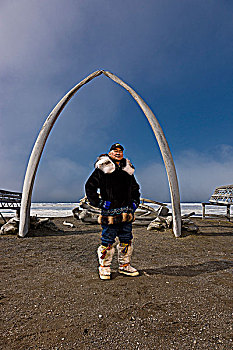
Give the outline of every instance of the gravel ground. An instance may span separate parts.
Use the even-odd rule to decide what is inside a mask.
[[[176,239],[170,229],[161,233],[134,226],[134,244],[135,248],[132,265],[139,269],[141,276],[135,277],[118,275],[116,256],[114,257],[112,279],[108,281],[101,281],[98,276],[96,251],[100,241],[100,226],[81,223],[70,217],[64,219],[75,224],[74,229],[63,225],[64,218],[54,218],[53,222],[62,230],[57,232],[42,229],[31,232],[30,236],[22,239],[12,236],[3,236],[0,240],[2,254],[1,263],[1,288],[0,292],[1,312],[1,349],[7,350],[52,349],[88,349],[92,350],[107,349],[154,349],[171,350],[210,349],[229,350],[233,348],[232,322],[232,254],[233,223],[221,220],[209,220],[193,219],[200,228],[198,234],[184,233],[183,238]]]

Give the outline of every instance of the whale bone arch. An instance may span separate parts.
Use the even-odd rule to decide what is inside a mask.
[[[175,167],[170,149],[160,124],[151,110],[140,96],[128,85],[115,75],[107,71],[99,70],[94,72],[84,79],[70,90],[57,104],[47,118],[42,127],[32,150],[25,175],[22,195],[19,232],[19,237],[25,237],[28,232],[29,227],[31,200],[32,194],[36,173],[45,144],[52,128],[63,109],[69,101],[81,87],[100,75],[103,74],[127,90],[139,105],[148,120],[156,138],[163,158],[167,174],[169,185],[172,205],[173,225],[173,232],[176,238],[177,237],[181,236],[181,217],[180,202],[179,187]]]

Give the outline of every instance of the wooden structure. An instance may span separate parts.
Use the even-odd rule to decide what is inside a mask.
[[[232,204],[233,206],[233,185],[229,185],[225,186],[217,187],[207,203],[206,202],[202,203],[202,218],[204,218],[206,217],[205,208],[207,205],[222,206],[226,207],[226,217],[230,222],[230,208]]]
[[[22,193],[18,192],[12,192],[4,190],[0,190],[0,210],[9,209],[15,210],[18,212],[19,212],[21,204]],[[3,219],[6,224],[6,221],[1,212],[0,211],[0,215]]]

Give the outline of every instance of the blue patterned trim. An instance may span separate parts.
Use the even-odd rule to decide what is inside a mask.
[[[125,207],[118,208],[112,209],[107,209],[109,210],[103,209],[102,208],[101,215],[106,216],[114,216],[119,215],[123,213],[133,213],[133,211],[131,207],[127,206]]]

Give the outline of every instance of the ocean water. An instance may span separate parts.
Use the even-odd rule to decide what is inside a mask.
[[[78,203],[32,203],[31,208],[31,216],[37,215],[39,217],[63,217],[72,216],[72,209],[77,207]],[[185,214],[195,212],[195,216],[200,217],[202,216],[202,207],[201,203],[181,203],[181,215]],[[222,207],[218,206],[218,207],[209,205],[211,206],[206,206],[206,215],[211,214],[226,215],[226,207]],[[16,211],[8,210],[4,210],[3,213],[4,216],[14,216]],[[171,203],[167,203],[170,213],[171,211]],[[156,209],[160,206],[155,205],[151,205]],[[231,208],[231,215],[233,215],[233,205]],[[147,204],[150,205],[152,204]]]

